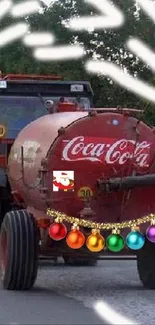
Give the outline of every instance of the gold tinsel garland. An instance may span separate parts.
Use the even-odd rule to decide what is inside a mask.
[[[48,209],[47,211],[47,215],[55,219],[56,219],[56,221],[62,222],[64,221],[70,224],[75,224],[79,226],[88,228],[92,229],[105,230],[109,230],[129,228],[150,222],[153,224],[155,224],[155,215],[153,214],[148,215],[141,218],[136,219],[127,221],[124,221],[120,223],[99,223],[83,219],[75,218],[67,215],[58,211],[52,209]]]

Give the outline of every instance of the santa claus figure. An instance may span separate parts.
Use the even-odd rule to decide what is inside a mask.
[[[69,178],[68,174],[64,172],[62,172],[59,177],[54,177],[53,182],[54,187],[56,187],[58,191],[74,191],[74,182],[73,180]]]

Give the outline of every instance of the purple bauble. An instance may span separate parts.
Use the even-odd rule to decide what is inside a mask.
[[[148,227],[146,231],[146,236],[149,241],[153,243],[155,243],[155,225],[152,225]]]

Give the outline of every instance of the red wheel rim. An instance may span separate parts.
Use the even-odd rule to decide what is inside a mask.
[[[1,236],[1,268],[3,273],[5,272],[7,260],[7,237],[5,231]]]

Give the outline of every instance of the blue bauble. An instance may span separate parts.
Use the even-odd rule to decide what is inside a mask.
[[[145,242],[145,238],[142,233],[141,233],[138,231],[132,231],[127,235],[126,239],[126,243],[129,248],[133,250],[138,250],[142,248],[144,246]]]

